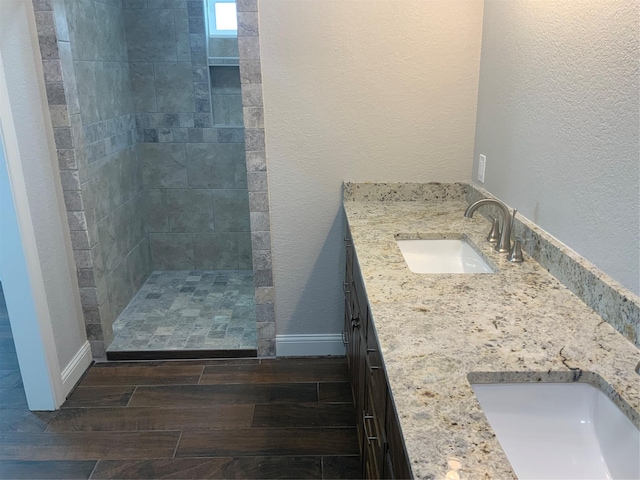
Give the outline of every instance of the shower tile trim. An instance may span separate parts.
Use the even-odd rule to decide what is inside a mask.
[[[269,197],[268,166],[266,154],[260,49],[258,4],[256,0],[237,0],[239,62],[243,110],[246,163],[248,175],[251,186],[249,208],[250,214],[255,292],[258,356],[275,356],[276,315],[274,302],[275,294],[272,265]]]

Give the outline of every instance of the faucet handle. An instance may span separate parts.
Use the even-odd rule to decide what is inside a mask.
[[[488,216],[491,218],[492,224],[491,230],[486,239],[490,244],[497,244],[500,238],[500,234],[501,234],[499,226],[499,222],[497,218],[491,215]]]
[[[515,223],[515,219],[517,211],[518,210],[514,208],[510,220],[509,218],[510,224],[510,232],[513,233],[514,231]],[[524,240],[523,241],[524,243]]]
[[[521,263],[524,261],[522,253],[522,246],[526,241],[521,237],[516,237],[512,248],[510,252],[507,257],[507,261],[514,263]]]

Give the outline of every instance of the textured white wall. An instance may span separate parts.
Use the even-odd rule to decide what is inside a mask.
[[[480,152],[487,155],[485,188],[543,228],[637,294],[640,290],[639,234],[640,230],[639,175],[640,154],[639,143],[639,4],[637,0],[598,1],[538,0],[486,0],[485,4],[475,149],[474,179]]]
[[[37,36],[31,4],[25,0],[0,0],[0,48],[3,68],[7,84],[11,112],[16,133],[29,208],[44,285],[47,305],[52,325],[60,369],[64,369],[86,341],[86,337],[64,208],[62,192],[56,164],[50,153],[54,151],[52,130],[49,123],[45,123],[46,105]],[[10,282],[10,278],[3,274],[3,282]]]
[[[341,185],[343,181],[468,181],[471,168],[480,50],[483,1],[479,0],[435,1],[413,0],[272,0],[260,2],[260,36],[263,77],[267,153],[269,169],[274,272],[278,334],[337,333],[340,329],[343,301],[341,286],[343,274],[342,249]]]

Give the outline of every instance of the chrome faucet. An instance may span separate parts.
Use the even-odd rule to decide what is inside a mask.
[[[503,223],[502,230],[499,241],[495,244],[495,251],[502,253],[507,253],[511,251],[511,238],[512,216],[507,206],[497,199],[485,198],[475,202],[466,209],[464,216],[468,218],[472,218],[475,211],[480,207],[486,205],[492,205],[496,206],[501,210]],[[516,210],[514,210],[513,217],[515,214]]]

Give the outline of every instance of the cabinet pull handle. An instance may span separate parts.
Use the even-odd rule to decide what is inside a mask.
[[[347,345],[349,343],[347,339],[347,333],[348,332],[344,331],[342,333],[342,341],[344,345]]]
[[[370,445],[372,441],[376,441],[379,439],[375,436],[372,436],[369,432],[367,419],[368,420],[373,420],[375,417],[372,415],[367,415],[363,410],[363,423],[364,433],[368,443]]]
[[[380,367],[378,366],[373,366],[371,363],[371,361],[368,355],[367,355],[366,359],[366,363],[370,374],[372,377],[375,372],[376,371],[380,369]],[[371,351],[369,350],[371,349],[367,349],[367,352]],[[377,350],[372,350],[375,351]]]
[[[343,282],[343,292],[346,294],[350,293],[350,289],[349,291],[348,288],[349,284],[347,282]]]

